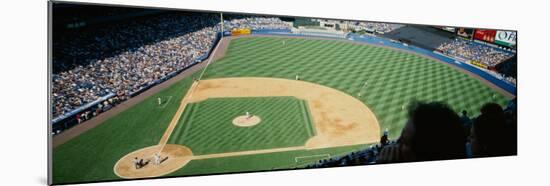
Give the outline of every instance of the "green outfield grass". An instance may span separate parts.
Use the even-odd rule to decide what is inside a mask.
[[[360,92],[364,95],[360,99],[372,110],[378,119],[381,130],[390,129],[390,138],[395,139],[404,125],[407,112],[401,108],[414,100],[435,101],[445,101],[457,111],[465,109],[473,115],[477,115],[482,104],[490,101],[505,104],[506,98],[475,79],[437,61],[412,54],[385,48],[339,41],[291,38],[240,38],[232,41],[225,57],[210,65],[204,78],[237,77],[270,77],[294,79],[297,73],[303,80],[331,87],[355,96]],[[53,154],[53,183],[64,183],[121,179],[113,173],[113,165],[122,157],[128,153],[158,143],[192,81],[189,77],[160,92],[81,135],[54,149]],[[366,146],[352,146],[305,151],[305,150],[199,160],[194,160],[184,167],[168,176],[207,174],[229,172],[293,168],[297,166],[294,158],[300,156],[347,153]],[[157,102],[157,97],[167,98],[171,97],[170,101],[159,106]],[[313,162],[317,158],[305,158]],[[281,44],[284,39],[286,44]],[[217,114],[210,117],[216,118]],[[367,85],[363,87],[366,80]]]
[[[205,78],[237,77],[241,76],[260,77],[273,77],[293,79],[298,73],[303,80],[331,87],[355,96],[360,92],[363,96],[359,97],[375,114],[381,126],[381,130],[389,129],[390,138],[397,138],[406,120],[406,107],[413,101],[444,101],[457,111],[466,110],[473,115],[477,115],[482,104],[491,101],[504,105],[507,100],[504,96],[474,78],[440,62],[417,55],[381,47],[331,40],[267,37],[254,37],[233,39],[224,58],[210,65]],[[367,85],[363,86],[366,81]]]
[[[312,125],[307,112],[303,109],[304,101],[293,97],[258,97],[246,98],[211,98],[200,102],[188,104],[180,120],[169,139],[168,143],[173,144],[180,144],[189,147],[192,151],[194,155],[198,155],[253,150],[279,148],[297,146],[303,146],[309,138],[313,136],[311,131]],[[232,124],[232,121],[235,117],[244,115],[247,111],[261,118],[261,122],[256,125],[248,127],[239,127]]]

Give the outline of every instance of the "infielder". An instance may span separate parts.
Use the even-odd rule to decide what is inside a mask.
[[[157,153],[154,154],[154,159],[155,165],[160,165],[161,161],[161,156]]]

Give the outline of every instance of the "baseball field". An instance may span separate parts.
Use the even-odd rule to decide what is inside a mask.
[[[299,168],[313,162],[365,148],[378,141],[382,132],[387,129],[392,140],[398,137],[406,119],[407,106],[414,101],[445,101],[456,111],[466,110],[473,115],[477,115],[482,104],[492,101],[504,105],[509,98],[507,94],[475,76],[441,62],[415,54],[383,47],[338,40],[276,37],[240,37],[222,40],[230,44],[215,50],[213,55],[220,55],[207,68],[190,75],[108,119],[99,125],[54,148],[53,155],[53,183],[67,183],[167,176],[180,176]],[[160,165],[148,165],[137,171],[130,161],[135,157],[150,159],[155,152],[166,158]],[[192,78],[201,78],[197,82]]]

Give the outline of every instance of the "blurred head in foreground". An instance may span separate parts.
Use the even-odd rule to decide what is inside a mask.
[[[464,158],[466,157],[465,145],[466,137],[460,121],[460,117],[451,109],[446,104],[439,102],[435,102],[425,103],[419,102],[413,104],[409,107],[408,120],[396,145],[383,149],[377,162],[382,163],[398,162],[417,161],[438,160]]]

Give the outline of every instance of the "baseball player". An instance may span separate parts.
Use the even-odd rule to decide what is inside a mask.
[[[296,75],[295,78],[295,80],[299,80],[299,75]]]
[[[161,105],[162,101],[160,97],[157,98],[158,101],[158,105]]]
[[[154,161],[156,165],[160,165],[161,161],[161,156],[157,153],[155,153],[154,156]]]
[[[133,163],[136,169],[137,169],[141,168],[142,164],[142,160],[140,161],[136,156],[133,161]]]
[[[247,110],[246,115],[247,119],[251,118],[252,116]]]

